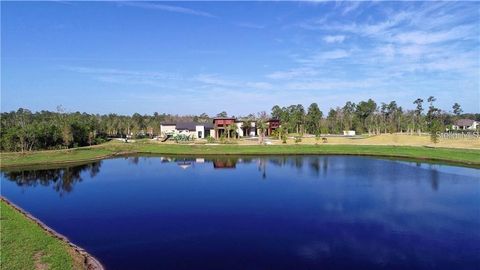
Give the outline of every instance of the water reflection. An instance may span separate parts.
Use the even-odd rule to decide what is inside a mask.
[[[475,269],[479,262],[478,251],[480,218],[479,214],[478,170],[433,164],[363,157],[331,156],[222,156],[195,157],[181,156],[121,157],[83,165],[52,169],[38,169],[3,172],[1,194],[17,204],[94,254],[109,269],[358,269]]]
[[[75,184],[82,181],[82,172],[89,172],[90,178],[94,178],[100,171],[101,161],[81,165],[61,168],[53,169],[16,170],[2,172],[2,177],[11,181],[16,182],[17,185],[23,187],[33,187],[39,185],[46,186],[50,186],[61,195],[72,192]]]
[[[352,161],[353,158],[336,159],[325,156],[280,156],[258,157],[236,157],[232,156],[224,157],[208,157],[204,158],[192,157],[164,156],[159,158],[161,164],[173,163],[183,170],[191,170],[195,169],[195,165],[210,166],[215,170],[232,169],[237,169],[238,166],[255,163],[258,171],[261,178],[267,180],[271,172],[283,167],[289,167],[295,169],[299,175],[306,173],[317,178],[328,179],[329,171],[340,171],[348,176],[350,174],[354,175],[360,173],[370,175],[372,179],[379,178],[383,180],[395,181],[402,180],[402,169],[399,164],[415,167],[422,171],[426,174],[421,178],[430,182],[431,189],[436,192],[440,187],[439,175],[442,165],[403,161],[385,161],[385,167],[380,168],[370,166],[368,162],[363,164],[361,159]],[[91,179],[100,172],[101,165],[101,161],[77,166],[73,166],[51,169],[18,170],[2,172],[3,178],[15,182],[18,186],[25,187],[29,187],[39,185],[46,186],[50,186],[61,195],[72,192],[74,185],[78,182],[82,182],[82,172],[89,172]],[[143,157],[134,156],[125,158],[129,164],[137,166],[142,166],[142,159],[147,160],[149,157]],[[391,174],[387,178],[382,172],[390,166]],[[157,162],[158,158],[154,158],[155,162]],[[270,172],[268,167],[272,167]]]

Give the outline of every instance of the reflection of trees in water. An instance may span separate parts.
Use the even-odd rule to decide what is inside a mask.
[[[431,175],[430,179],[432,190],[437,191],[439,187],[439,174],[437,170],[438,169],[433,168],[432,170],[431,168],[430,175]]]
[[[320,158],[318,157],[311,157],[309,163],[311,169],[317,177],[319,175],[320,169]]]
[[[259,172],[261,172],[263,180],[264,179],[266,179],[266,172],[267,160],[264,158],[259,158],[258,163],[258,168]]]
[[[33,170],[11,171],[3,172],[3,176],[7,179],[16,182],[17,186],[28,187],[40,185],[45,186],[52,185],[55,191],[59,192],[62,195],[71,192],[75,183],[82,182],[81,173],[88,170],[91,178],[95,177],[100,172],[101,161],[77,166],[54,169],[39,169]]]
[[[139,161],[139,157],[137,156],[133,156],[135,157],[128,157],[128,161],[132,164],[138,165]]]

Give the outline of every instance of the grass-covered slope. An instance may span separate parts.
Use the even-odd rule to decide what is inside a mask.
[[[41,165],[84,162],[124,154],[155,154],[178,155],[196,155],[200,156],[213,155],[285,155],[318,154],[363,155],[391,157],[397,157],[428,160],[449,162],[473,166],[480,166],[480,150],[407,146],[365,145],[335,145],[331,144],[307,145],[271,145],[267,146],[255,145],[184,145],[143,142],[131,143],[111,142],[99,146],[53,151],[40,151],[28,153],[1,153],[1,168],[34,165]]]
[[[74,252],[68,244],[54,237],[50,234],[46,232],[37,224],[12,207],[2,200],[0,202],[0,209],[1,227],[0,231],[1,237],[1,269],[31,270],[40,269],[83,269],[83,257]]]

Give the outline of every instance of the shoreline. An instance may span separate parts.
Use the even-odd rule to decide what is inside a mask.
[[[21,214],[26,218],[32,221],[44,231],[44,232],[65,243],[77,253],[84,258],[84,269],[91,270],[103,270],[105,269],[98,259],[97,259],[86,251],[86,250],[71,242],[68,238],[61,234],[57,232],[35,217],[27,211],[13,203],[2,195],[0,196],[0,200],[4,202],[10,206],[15,210]]]
[[[233,144],[213,145],[188,145],[145,143],[107,143],[101,145],[68,149],[39,151],[24,153],[1,153],[1,160],[0,169],[6,170],[37,166],[71,165],[82,163],[97,161],[110,158],[130,156],[151,155],[205,156],[270,156],[275,155],[280,156],[293,155],[330,155],[363,156],[387,158],[395,158],[444,163],[455,165],[480,168],[480,150],[474,149],[465,149],[416,146],[372,145],[335,145],[331,144],[307,145],[237,145]]]

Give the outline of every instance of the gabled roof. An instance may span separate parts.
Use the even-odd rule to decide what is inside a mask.
[[[475,121],[470,119],[460,119],[456,121],[455,120],[455,125],[460,126],[471,126],[473,125]]]

